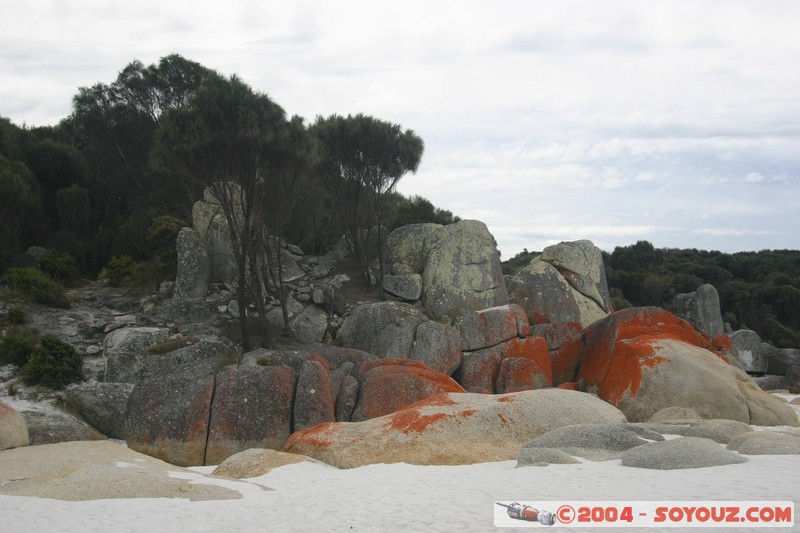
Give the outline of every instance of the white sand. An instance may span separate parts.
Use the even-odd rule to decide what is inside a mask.
[[[218,484],[241,492],[243,499],[197,502],[180,499],[124,499],[75,502],[12,496],[0,496],[0,530],[12,532],[37,531],[192,532],[267,531],[493,531],[494,501],[599,500],[798,500],[800,493],[800,456],[749,456],[749,463],[710,468],[670,471],[645,470],[622,467],[619,461],[517,468],[514,461],[462,466],[373,465],[345,471],[310,462],[283,466],[263,476],[245,481],[229,481],[192,474],[194,482]],[[210,466],[196,470],[209,473]]]
[[[445,532],[498,531],[494,526],[495,501],[621,500],[706,500],[794,501],[796,517],[800,500],[800,456],[748,456],[748,463],[711,468],[663,471],[622,467],[619,461],[515,468],[515,461],[459,466],[374,465],[343,471],[321,464],[306,462],[280,467],[261,477],[238,482],[205,477],[214,467],[202,467],[179,475],[196,483],[211,483],[239,491],[242,499],[194,502],[183,499],[112,499],[74,502],[15,496],[0,496],[0,532],[76,532],[97,531],[157,533],[178,531],[213,532],[262,531],[266,532],[345,531],[438,531]],[[679,529],[652,528],[641,531],[675,531]],[[791,530],[800,532],[800,519]],[[742,528],[734,531],[768,531]]]

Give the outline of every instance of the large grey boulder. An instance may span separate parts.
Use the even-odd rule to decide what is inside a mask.
[[[546,466],[550,464],[580,464],[581,462],[562,450],[553,448],[533,447],[523,446],[519,454],[516,467],[533,466]]]
[[[103,341],[103,355],[106,361],[104,381],[109,382],[123,382],[129,379],[128,367],[133,363],[129,361],[140,354],[147,353],[150,349],[172,337],[172,333],[168,328],[150,327],[133,327],[117,329],[109,333]]]
[[[381,358],[405,358],[419,360],[434,369],[448,374],[453,372],[461,363],[461,350],[458,330],[448,325],[431,321],[415,306],[405,303],[387,301],[358,305],[345,319],[338,333],[345,348],[352,348],[375,355]]]
[[[600,424],[590,423],[573,425],[554,429],[537,438],[530,441],[524,445],[521,452],[530,448],[557,448],[570,455],[583,457],[593,460],[608,460],[619,456],[619,452],[648,443],[653,440],[664,440],[660,434],[653,432],[641,432],[640,428],[627,424]]]
[[[179,298],[194,299],[202,298],[207,294],[210,275],[208,252],[200,235],[194,228],[184,227],[179,232],[176,240],[177,256],[177,269],[175,285],[175,296]]]
[[[708,284],[703,284],[695,292],[680,295],[676,298],[677,314],[692,323],[697,330],[706,333],[712,339],[725,332],[720,306],[719,296],[715,286]]]
[[[474,351],[492,347],[514,338],[530,336],[531,330],[527,317],[523,309],[518,304],[509,304],[476,311],[467,311],[462,314],[458,324],[461,335],[461,348],[465,351]]]
[[[767,370],[767,361],[765,356],[761,351],[762,342],[760,336],[755,331],[749,330],[738,330],[729,335],[732,345],[731,351],[741,364],[742,369],[749,373],[764,374]]]
[[[316,360],[309,360],[304,362],[299,373],[293,410],[293,418],[292,431],[297,431],[321,423],[335,421],[335,396],[333,390],[332,378],[327,366]]]
[[[21,411],[22,415],[25,419],[27,426],[30,445],[37,445],[76,441],[105,440],[104,436],[90,426],[74,417],[65,413],[54,411]]]
[[[113,350],[106,350],[107,358],[106,376],[105,381],[110,382],[139,383],[147,373],[169,373],[172,369],[185,364],[197,364],[204,367],[210,373],[219,368],[234,361],[237,350],[231,341],[221,337],[191,338],[169,336],[143,349],[139,341],[146,341],[149,332],[144,332],[143,339],[136,335],[128,336],[135,344],[125,346],[128,349],[120,349],[118,343]],[[153,339],[162,338],[163,331],[153,333]]]
[[[406,357],[413,351],[414,335],[418,325],[427,320],[424,314],[418,309],[412,305],[396,302],[388,301],[358,305],[345,320],[341,327],[339,334],[345,347],[354,348],[374,354],[380,357]]]
[[[201,365],[189,365],[165,374],[151,374],[134,388],[129,397],[126,419],[126,439],[129,448],[179,466],[191,466],[204,465],[208,438],[211,403],[214,397],[215,381],[214,375]]]
[[[103,434],[114,439],[125,439],[125,418],[128,398],[135,385],[127,383],[117,383],[95,382],[91,381],[69,386],[64,393],[64,398],[86,422]]]
[[[208,192],[206,199],[195,203],[192,211],[193,227],[199,234],[208,252],[209,270],[209,278],[210,282],[233,283],[238,280],[238,270],[233,251],[228,223],[219,204],[207,201],[213,199]]]
[[[712,440],[695,437],[684,437],[660,442],[655,442],[632,448],[624,452],[622,456],[622,465],[630,467],[665,470],[709,467],[743,463],[749,460],[738,454],[725,449]]]
[[[527,266],[509,280],[508,287],[510,300],[520,305],[525,311],[531,324],[579,322],[584,328],[609,314],[612,307],[607,285],[601,251],[588,240],[572,241],[548,247]]]
[[[4,450],[29,445],[29,438],[27,424],[22,414],[10,406],[0,401],[0,450]]]
[[[326,330],[328,326],[328,314],[314,304],[307,307],[291,321],[291,330],[295,337],[306,343],[318,343],[322,341]]]
[[[283,450],[306,455],[341,468],[352,468],[370,464],[402,462],[421,465],[444,464],[467,464],[516,459],[523,444],[558,427],[590,422],[614,424],[625,422],[625,416],[612,406],[591,395],[560,389],[547,389],[500,395],[453,393],[436,395],[391,414],[361,422],[321,424],[293,434]]]
[[[631,422],[644,422],[664,407],[682,407],[694,409],[702,418],[723,418],[756,425],[800,425],[796,413],[781,400],[761,390],[750,376],[712,351],[715,347],[708,338],[701,335],[688,323],[657,307],[627,308],[614,313],[585,330],[585,348],[578,377],[583,391],[594,392],[623,411]]]
[[[785,376],[789,368],[796,366],[800,366],[800,349],[783,348],[771,352],[766,355],[767,363],[767,373],[770,374]]]
[[[732,439],[727,445],[727,449],[732,450],[747,455],[800,455],[800,436],[796,436],[784,433],[769,431],[754,432],[742,434]]]
[[[410,301],[416,301],[421,297],[422,291],[422,276],[416,272],[411,274],[396,275],[390,274],[385,274],[383,278],[383,287],[385,291],[403,300]]]
[[[444,235],[444,225],[426,223],[428,224],[412,224],[403,226],[394,230],[388,235],[385,245],[385,261],[388,273],[392,275],[400,275],[421,274],[424,270],[430,253],[439,246]]]
[[[509,303],[502,272],[500,259],[495,240],[484,223],[478,221],[466,220],[443,227],[439,245],[432,249],[428,255],[422,275],[423,283],[422,300],[427,312],[433,319],[454,320],[465,310],[478,310]]]
[[[224,368],[216,378],[213,399],[209,405],[207,438],[203,462],[194,464],[218,464],[231,455],[252,448],[281,448],[291,432],[291,416],[294,398],[296,376],[293,370],[284,366],[274,367],[256,366],[244,367],[231,365]],[[204,421],[198,420],[198,425]]]

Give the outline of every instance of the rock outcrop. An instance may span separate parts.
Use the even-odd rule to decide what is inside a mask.
[[[585,327],[606,316],[612,309],[606,280],[601,251],[588,240],[572,241],[548,247],[527,266],[509,280],[508,287],[510,301],[520,305],[525,311],[532,325],[547,323],[567,323],[576,322]]]
[[[451,393],[434,396],[389,415],[361,422],[323,424],[292,434],[283,451],[305,455],[341,468],[352,468],[370,464],[402,462],[425,465],[469,464],[483,462],[516,459],[523,444],[555,428],[580,423],[620,423],[625,421],[624,415],[613,407],[588,394],[558,389],[550,389],[501,395]]]
[[[723,448],[712,440],[695,437],[685,437],[661,442],[657,442],[635,447],[623,453],[621,465],[631,467],[664,470],[699,468],[736,464],[747,462],[747,458]]]
[[[709,338],[700,334],[685,321],[659,308],[628,308],[615,313],[587,328],[585,352],[578,376],[582,390],[595,393],[601,398],[620,408],[631,421],[645,421],[662,408],[674,406],[692,408],[703,418],[723,418],[758,425],[799,425],[797,415],[782,401],[761,391],[749,376],[722,358]]]

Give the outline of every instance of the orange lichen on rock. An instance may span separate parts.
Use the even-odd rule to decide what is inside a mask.
[[[474,409],[466,409],[457,413],[442,413],[422,414],[419,408],[406,408],[392,415],[391,414],[389,428],[400,431],[406,434],[415,433],[421,433],[426,430],[429,426],[441,420],[455,418],[467,418],[478,412]]]
[[[323,449],[332,445],[333,443],[321,437],[326,431],[335,429],[335,423],[330,422],[326,422],[307,428],[295,432],[289,436],[282,450],[290,453],[292,448],[298,441],[302,442],[304,447],[310,446],[319,449]]]
[[[626,309],[612,314],[586,329],[586,346],[579,377],[583,389],[597,393],[599,397],[615,406],[622,398],[635,396],[640,388],[644,368],[651,368],[663,363],[668,363],[669,359],[654,354],[656,341],[673,339],[706,349],[712,348],[709,339],[698,332],[687,322],[659,308],[648,307]]]
[[[505,358],[521,358],[533,360],[544,376],[548,386],[552,386],[553,379],[550,356],[545,338],[538,336],[531,337],[512,339],[507,343],[504,352]]]
[[[577,382],[567,382],[557,385],[557,388],[568,390],[578,391],[579,389],[579,383]]]

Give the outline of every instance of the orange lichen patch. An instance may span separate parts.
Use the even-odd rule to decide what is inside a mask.
[[[502,414],[498,413],[497,415],[503,425],[509,425],[509,423],[508,421]]]
[[[422,414],[419,408],[406,408],[390,416],[389,427],[407,434],[413,433],[421,433],[427,429],[430,425],[442,420],[457,418],[466,418],[470,417],[476,413],[477,409],[465,409],[460,412],[454,413],[441,413]]]
[[[498,402],[505,403],[512,403],[516,401],[516,397],[512,394],[507,394],[500,396],[496,397],[496,401]]]
[[[455,405],[458,403],[450,397],[449,393],[440,393],[421,400],[409,405],[405,409],[419,408],[429,406],[444,406]]]
[[[357,369],[358,373],[365,373],[377,367],[388,366],[395,366],[414,367],[422,369],[430,369],[424,363],[415,360],[400,358],[387,358],[385,359],[379,359],[371,361],[366,361],[358,364]]]
[[[558,385],[557,384],[557,388],[559,388],[569,390],[578,391],[579,389],[579,383],[577,382],[566,382]]]
[[[320,449],[326,448],[332,445],[332,442],[324,439],[321,435],[325,434],[328,429],[332,429],[335,423],[327,422],[297,431],[289,436],[283,447],[283,451],[290,451],[295,445],[300,444],[304,447]]]
[[[544,375],[548,386],[552,386],[553,380],[553,376],[550,356],[545,338],[537,336],[520,339],[513,339],[507,342],[504,354],[506,358],[522,358],[532,360],[538,368],[540,373]]]

